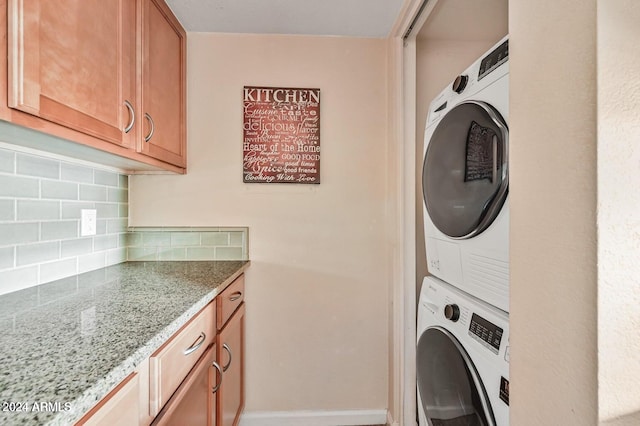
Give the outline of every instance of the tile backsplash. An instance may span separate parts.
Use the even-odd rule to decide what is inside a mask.
[[[0,147],[0,294],[3,294],[126,261],[207,260],[248,260],[248,227],[128,227],[128,175],[61,159],[50,158],[31,153],[20,152]],[[97,232],[95,236],[80,236],[81,209],[95,209],[97,213]]]
[[[0,294],[126,261],[126,248],[121,243],[121,235],[126,234],[128,222],[128,176],[115,172],[69,162],[0,148]],[[82,209],[97,209],[97,231],[95,236],[84,237],[80,235],[80,213]]]
[[[127,260],[133,261],[138,260],[151,260],[155,261],[168,260],[248,260],[248,229],[239,227],[229,228],[201,227],[165,227],[161,228],[143,227],[131,227],[125,237],[127,252]]]

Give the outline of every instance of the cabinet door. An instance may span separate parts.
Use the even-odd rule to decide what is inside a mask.
[[[216,372],[220,370],[215,360],[216,354],[216,346],[212,345],[202,357],[154,421],[152,426],[215,426],[215,411],[216,407],[215,394],[218,381],[222,377]]]
[[[123,130],[132,122],[131,110],[125,104],[126,100],[132,108],[136,103],[135,94],[136,63],[135,59],[136,39],[136,3],[126,0],[8,0],[8,103],[11,107],[92,136],[118,144],[134,147],[135,137],[132,131],[127,133]]]
[[[132,373],[119,385],[111,392],[76,424],[76,426],[110,426],[114,425],[131,426],[137,426],[139,419],[138,393],[139,385],[139,378],[136,373]]]
[[[185,122],[186,78],[186,33],[165,3],[161,0],[142,0],[143,9],[142,42],[143,47],[142,70],[142,108],[144,121],[142,137],[139,141],[138,150],[145,154],[166,162],[182,167],[186,164],[185,140],[186,134]]]
[[[218,335],[218,359],[223,371],[223,379],[218,394],[218,426],[234,426],[238,424],[239,418],[244,405],[244,321],[245,307],[243,303]]]

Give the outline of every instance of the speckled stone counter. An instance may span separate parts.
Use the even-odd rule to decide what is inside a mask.
[[[250,263],[245,261],[204,261],[200,262],[129,262],[0,296],[0,425],[68,425],[77,420],[148,357],[176,331],[238,276]]]

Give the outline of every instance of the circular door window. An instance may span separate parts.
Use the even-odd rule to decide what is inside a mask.
[[[483,102],[469,101],[455,106],[441,119],[429,141],[424,160],[422,181],[424,200],[428,214],[435,226],[446,235],[455,239],[471,238],[485,230],[497,216],[507,197],[508,185],[508,129],[505,121],[493,107]]]
[[[449,332],[439,327],[434,327],[426,330],[420,337],[417,347],[417,381],[421,404],[428,420],[428,424],[432,426],[496,426],[484,387],[474,366],[465,350]]]

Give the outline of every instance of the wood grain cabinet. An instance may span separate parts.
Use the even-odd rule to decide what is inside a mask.
[[[121,145],[133,146],[133,132],[123,131],[133,118],[132,108],[136,103],[136,37],[135,26],[136,6],[134,2],[123,0],[57,0],[53,2],[46,0],[8,0],[8,106],[95,137]]]
[[[186,167],[185,113],[186,109],[186,35],[183,28],[162,0],[142,0],[142,43],[143,47],[142,74],[142,112],[144,119],[144,132],[138,143],[138,149],[145,154],[180,167]]]
[[[245,306],[243,302],[217,336],[218,358],[223,371],[222,382],[217,395],[218,412],[217,421],[217,426],[234,426],[238,424],[244,405],[244,325]]]
[[[186,33],[163,0],[0,0],[0,10],[6,5],[7,41],[7,108],[0,112],[0,118],[33,129],[154,166],[174,171],[183,171],[186,166]]]
[[[166,404],[187,375],[207,349],[215,340],[215,303],[210,303],[194,317],[178,332],[155,352],[150,358],[150,409],[153,416],[157,415],[165,404]]]
[[[228,287],[176,332],[130,375],[77,423],[77,425],[91,425],[188,426],[237,426],[244,406],[245,311],[244,294],[244,274],[240,274]]]
[[[137,373],[132,373],[103,399],[98,405],[84,416],[81,420],[76,423],[76,426],[111,426],[115,425],[128,426],[135,426],[139,424],[139,378]]]
[[[216,345],[214,344],[208,349],[152,423],[153,426],[216,426],[216,394],[221,383],[222,371],[216,360]]]
[[[217,396],[218,404],[217,422],[218,426],[233,426],[237,425],[244,406],[244,317],[245,313],[244,296],[245,282],[243,273],[220,294],[216,297],[217,323],[218,334],[216,340],[218,348],[218,359],[223,371],[223,379]]]

